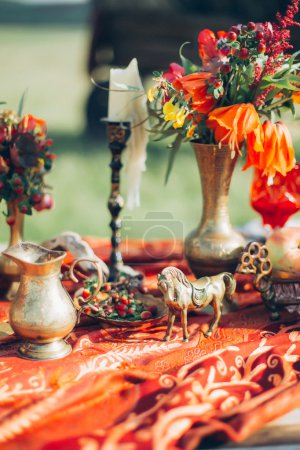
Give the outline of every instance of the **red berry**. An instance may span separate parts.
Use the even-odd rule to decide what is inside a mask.
[[[229,74],[227,73],[231,72],[231,68],[230,64],[223,64],[220,69],[221,72],[225,74]]]
[[[38,203],[34,205],[34,209],[37,211],[41,211],[45,209],[51,209],[54,203],[52,198],[51,195],[47,194],[45,194],[42,196],[42,200]]]
[[[257,25],[253,22],[249,22],[247,25],[248,30],[252,31],[255,30],[256,26]]]
[[[263,39],[264,37],[264,33],[261,31],[256,31],[256,35],[257,39]]]
[[[42,199],[42,195],[37,193],[33,195],[32,196],[31,198],[32,200],[35,204],[40,203]]]
[[[111,284],[110,283],[106,283],[103,287],[103,290],[107,292],[111,290]]]
[[[119,311],[123,311],[127,310],[127,306],[125,304],[121,303],[120,302],[117,306],[116,304],[116,309]]]
[[[222,81],[218,79],[216,79],[213,84],[214,86],[214,87],[218,88],[222,86]]]
[[[119,317],[125,317],[127,313],[126,312],[126,311],[119,310],[118,313]]]
[[[228,40],[232,42],[237,40],[237,34],[233,31],[229,31],[228,35],[227,36]]]
[[[11,215],[7,217],[6,222],[9,226],[10,224],[10,226],[15,224],[16,218],[14,215]]]
[[[266,49],[266,45],[262,42],[260,42],[257,47],[258,52],[261,53],[265,53]]]
[[[120,298],[121,303],[122,303],[126,305],[130,302],[129,301],[127,297],[123,296]]]
[[[241,48],[238,54],[239,58],[244,59],[248,59],[249,57],[249,53],[250,53],[248,49],[244,47],[242,48]]]
[[[20,212],[24,214],[26,214],[28,211],[28,207],[26,205],[22,205],[20,209]]]
[[[14,191],[18,194],[23,194],[24,190],[23,186],[20,186],[14,189]]]
[[[136,310],[132,308],[128,308],[127,313],[133,315],[134,315],[135,311]]]
[[[18,186],[16,185],[22,185],[22,179],[18,177],[13,180],[14,185]]]
[[[144,294],[147,294],[149,290],[148,287],[144,286],[140,288],[140,292]]]
[[[90,296],[90,292],[88,290],[84,289],[81,294],[81,296],[85,299],[86,299]]]

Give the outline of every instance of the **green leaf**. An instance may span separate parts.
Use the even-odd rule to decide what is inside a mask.
[[[179,53],[182,65],[185,71],[185,73],[186,75],[197,71],[201,68],[200,67],[196,65],[182,54],[182,51],[185,45],[190,44],[190,42],[186,42],[182,44],[179,50]]]
[[[291,84],[288,77],[284,78],[278,79],[273,79],[269,81],[270,80],[263,79],[260,85],[260,90],[264,90],[266,88],[270,86],[274,86],[275,88],[279,88],[280,90],[284,89],[288,90],[297,91],[300,89],[295,86],[296,85]]]
[[[18,116],[21,117],[23,112],[23,109],[27,95],[28,91],[28,89],[26,89],[22,95],[18,106]]]
[[[172,146],[170,150],[168,162],[165,179],[165,184],[167,184],[170,174],[174,164],[175,158],[177,154],[184,136],[178,134],[175,140],[172,144]]]

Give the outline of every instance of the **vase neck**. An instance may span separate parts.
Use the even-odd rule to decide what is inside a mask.
[[[8,209],[9,215],[13,215],[15,217],[15,221],[13,225],[10,225],[10,235],[9,246],[12,246],[17,244],[22,241],[23,241],[24,231],[24,216],[25,215],[20,212],[16,202],[9,202],[8,205]]]
[[[228,210],[228,197],[231,180],[237,157],[231,158],[231,152],[228,146],[219,147],[215,145],[195,144],[193,145],[199,169],[201,181],[203,202],[202,217],[200,228],[219,228],[224,231],[226,229],[229,231],[231,227]]]

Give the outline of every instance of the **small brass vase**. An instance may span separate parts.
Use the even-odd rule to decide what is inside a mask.
[[[63,286],[60,279],[60,271],[66,252],[49,250],[38,245],[27,242],[22,242],[6,250],[3,254],[17,264],[20,270],[20,284],[15,298],[11,305],[9,317],[11,326],[15,333],[25,340],[19,348],[19,355],[26,359],[41,360],[62,358],[70,353],[72,348],[64,339],[73,329],[77,320],[77,314],[71,298]],[[98,284],[95,295],[99,290],[103,281],[102,270],[96,259],[78,258],[72,265],[70,270],[71,280],[77,281],[73,274],[74,265],[83,260],[96,263],[98,272]]]
[[[13,261],[9,258],[0,253],[0,275],[2,279],[5,283],[5,292],[3,293],[4,297],[8,300],[12,300],[16,293],[19,285],[20,275],[20,269],[18,265]],[[8,202],[7,207],[9,215],[14,216],[16,221],[10,226],[10,235],[8,248],[9,247],[13,246],[23,241],[24,227],[24,215],[19,210],[16,202]]]
[[[220,148],[216,145],[201,144],[196,142],[192,142],[192,146],[194,150],[199,170],[201,181],[203,202],[202,213],[202,217],[199,226],[188,235],[185,241],[184,250],[185,256],[190,268],[197,278],[207,275],[214,275],[224,271],[233,273],[237,265],[239,257],[245,245],[245,241],[242,235],[233,228],[230,222],[228,208],[228,197],[231,180],[238,156],[236,152],[234,159],[231,156],[231,152],[228,146],[223,146]]]

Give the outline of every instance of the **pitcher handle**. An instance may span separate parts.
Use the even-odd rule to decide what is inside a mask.
[[[84,261],[93,263],[96,267],[97,273],[97,285],[95,291],[93,295],[96,296],[99,292],[102,286],[104,281],[103,270],[101,266],[101,262],[99,261],[100,260],[83,257],[74,260],[71,265],[69,271],[69,276],[72,281],[76,283],[80,282],[79,281],[75,275],[74,273],[74,269],[77,264]]]

